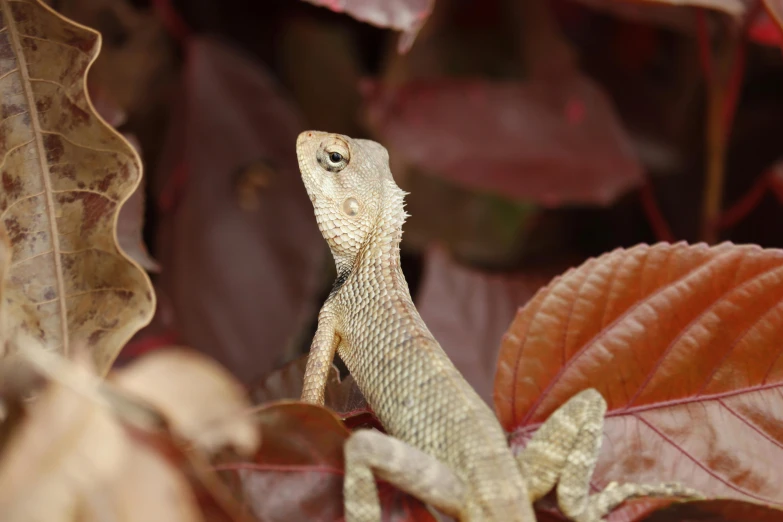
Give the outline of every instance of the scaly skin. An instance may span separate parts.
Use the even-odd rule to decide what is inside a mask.
[[[575,520],[594,521],[629,495],[685,491],[668,486],[641,490],[633,486],[588,498],[589,480],[598,454],[605,403],[594,389],[581,392],[554,414],[533,439],[518,463],[494,414],[466,382],[426,327],[413,303],[400,267],[399,250],[404,219],[404,192],[393,182],[386,148],[375,142],[310,130],[297,137],[297,153],[304,184],[313,203],[318,225],[334,256],[339,277],[320,312],[318,329],[313,341],[304,380],[302,401],[323,404],[325,383],[335,352],[339,353],[369,403],[391,437],[365,430],[354,433],[346,445],[346,477],[344,489],[347,522],[379,522],[380,510],[373,475],[384,479],[465,522],[535,522],[531,501],[545,495],[559,479],[558,494],[561,509]]]

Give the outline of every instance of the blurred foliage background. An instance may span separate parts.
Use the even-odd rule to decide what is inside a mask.
[[[588,258],[619,247],[658,241],[729,241],[780,247],[783,188],[783,117],[780,0],[702,0],[638,3],[621,0],[200,0],[50,0],[52,8],[103,33],[103,49],[88,78],[92,99],[103,116],[136,143],[145,166],[145,183],[123,211],[119,232],[126,250],[152,273],[160,303],[154,322],[126,346],[119,363],[162,345],[180,341],[214,357],[247,385],[308,349],[317,313],[335,274],[299,177],[294,148],[297,133],[311,128],[378,140],[389,149],[395,179],[409,194],[402,264],[423,318],[467,378],[489,402],[499,342],[517,308],[553,277]]]

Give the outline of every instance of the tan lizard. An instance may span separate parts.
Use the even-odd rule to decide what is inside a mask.
[[[541,427],[521,455],[515,459],[496,416],[467,383],[428,330],[414,306],[400,266],[399,249],[404,219],[404,192],[393,182],[387,150],[376,142],[310,130],[299,135],[296,147],[302,178],[313,205],[320,230],[331,248],[338,274],[334,287],[320,311],[305,374],[302,401],[323,405],[325,382],[337,351],[389,435],[368,429],[355,432],[346,443],[344,496],[347,522],[380,522],[381,512],[374,476],[381,478],[463,522],[535,522],[532,503],[557,485],[558,504],[563,513],[574,521],[595,522],[628,497],[654,495],[699,496],[695,491],[673,483],[649,486],[612,484],[603,491],[589,497],[589,481],[600,450],[605,402],[596,389],[583,390],[559,409]]]

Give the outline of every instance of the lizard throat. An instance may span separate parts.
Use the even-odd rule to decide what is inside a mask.
[[[330,297],[339,292],[351,277],[365,270],[372,270],[378,268],[391,268],[393,273],[400,272],[400,246],[402,235],[402,227],[407,217],[404,207],[404,198],[406,194],[391,180],[386,187],[386,205],[377,215],[376,219],[357,252],[353,255],[348,255],[332,249],[332,254],[334,258],[337,271],[337,276],[330,292]]]

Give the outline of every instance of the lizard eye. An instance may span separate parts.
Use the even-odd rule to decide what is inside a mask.
[[[338,172],[345,168],[350,161],[350,151],[347,144],[341,139],[336,137],[325,144],[318,154],[318,161],[325,169],[331,172]]]

